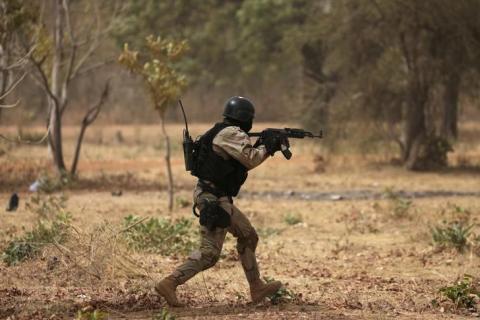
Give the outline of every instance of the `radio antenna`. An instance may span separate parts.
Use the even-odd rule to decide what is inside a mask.
[[[183,105],[181,100],[179,99],[178,101],[182,111],[185,123],[186,130],[188,133],[188,125],[186,116]]]

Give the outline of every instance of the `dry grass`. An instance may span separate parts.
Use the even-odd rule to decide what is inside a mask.
[[[222,319],[246,318],[257,319],[302,318],[309,319],[460,318],[472,315],[469,311],[455,309],[437,291],[465,274],[480,275],[480,259],[472,249],[460,254],[454,249],[439,250],[432,243],[429,227],[446,220],[465,219],[476,225],[480,217],[480,201],[478,197],[458,197],[414,199],[403,214],[396,214],[397,203],[390,199],[347,201],[308,201],[269,197],[264,199],[241,197],[235,203],[249,216],[256,229],[267,230],[260,239],[258,254],[262,274],[283,281],[300,298],[286,305],[249,305],[248,288],[235,252],[235,241],[229,235],[219,264],[179,288],[180,297],[188,302],[189,307],[171,311],[178,317]],[[73,217],[70,241],[59,247],[51,246],[38,258],[13,267],[0,264],[0,318],[14,313],[19,318],[65,317],[88,305],[106,311],[113,318],[150,319],[155,310],[160,310],[165,304],[151,290],[153,283],[173,270],[183,257],[135,253],[127,250],[120,238],[123,218],[128,215],[194,219],[189,208],[182,208],[182,200],[171,214],[166,211],[166,195],[163,189],[164,175],[160,129],[148,126],[92,128],[88,133],[80,164],[80,183],[67,192],[69,210]],[[251,173],[244,191],[288,190],[297,191],[339,192],[346,190],[432,190],[479,191],[480,144],[476,140],[460,141],[451,161],[462,166],[441,172],[411,173],[387,164],[393,155],[330,154],[318,144],[307,141],[292,141],[293,158],[289,162],[277,156]],[[41,147],[17,147],[0,157],[2,182],[0,203],[5,203],[12,189],[20,190],[21,206],[15,213],[1,213],[0,244],[12,235],[20,235],[34,224],[35,214],[25,207],[25,200],[31,196],[25,191],[40,171],[49,169],[47,150]],[[173,167],[177,180],[177,197],[190,200],[194,179],[183,171],[183,161],[178,146],[174,151]],[[177,143],[182,127],[174,124],[170,131]],[[301,218],[301,223],[290,225],[284,219],[289,215]],[[75,128],[66,128],[65,140],[72,141]],[[324,172],[318,169],[318,154],[322,154]],[[460,217],[454,206],[466,209],[469,213]],[[123,196],[113,197],[110,191],[123,190]],[[115,141],[117,130],[122,132],[123,142]],[[207,126],[195,126],[192,133],[199,133]],[[66,154],[71,154],[72,147],[67,145]],[[469,125],[467,131],[478,130]],[[440,305],[431,304],[435,298]],[[473,232],[480,233],[477,225]]]

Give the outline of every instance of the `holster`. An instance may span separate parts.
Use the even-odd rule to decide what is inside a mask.
[[[200,226],[201,225],[207,228],[208,230],[213,231],[217,228],[226,228],[230,226],[231,220],[229,213],[220,206],[218,201],[210,201],[206,199],[202,201],[201,206],[200,212],[199,214],[196,212],[197,204],[194,205],[193,210],[194,214],[199,217]]]

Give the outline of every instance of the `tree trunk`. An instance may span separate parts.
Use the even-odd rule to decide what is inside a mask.
[[[459,75],[455,73],[452,73],[445,82],[445,89],[443,97],[443,108],[441,132],[441,137],[447,140],[452,139],[456,139],[458,136],[458,130],[457,126],[458,116],[458,104],[460,85],[461,79]]]
[[[52,93],[58,100],[56,100],[49,96],[49,126],[50,130],[49,135],[49,146],[52,152],[54,163],[60,175],[64,175],[66,173],[66,169],[63,157],[61,120],[60,107],[58,97],[60,97],[60,71],[63,54],[62,50],[63,32],[62,5],[62,0],[55,0],[55,23],[54,27],[55,41],[55,45],[52,64],[51,81],[51,89]]]
[[[106,81],[105,87],[97,104],[89,109],[85,115],[82,121],[81,129],[79,134],[72,164],[70,172],[71,176],[75,176],[77,170],[78,160],[79,160],[81,147],[83,140],[84,135],[87,128],[90,125],[95,121],[99,114],[101,110],[102,106],[105,102],[108,96],[109,92],[109,81]]]
[[[412,84],[410,87],[409,99],[407,107],[405,129],[405,145],[403,157],[403,160],[407,169],[413,170],[420,169],[420,164],[418,163],[421,149],[425,143],[426,137],[426,124],[425,111],[426,97],[425,90],[422,90],[418,84]]]
[[[0,93],[0,97],[4,96],[7,90],[9,84],[11,72],[7,70],[8,64],[8,58],[7,56],[8,50],[6,43],[4,44],[0,44],[0,64],[1,74]],[[0,105],[3,105],[6,99],[5,98],[0,98]],[[0,119],[1,121],[2,112],[2,108],[0,108]]]
[[[169,211],[172,211],[173,207],[174,188],[173,177],[171,166],[170,157],[171,153],[170,140],[165,127],[165,116],[161,114],[160,116],[161,118],[161,125],[162,131],[165,141],[165,156],[166,168],[168,179],[168,207]]]
[[[2,73],[1,78],[2,76],[0,87],[0,97],[4,95],[7,89],[7,87],[9,79],[9,72],[5,70],[0,73]],[[0,98],[0,105],[6,104],[5,103],[5,98]],[[2,114],[2,110],[3,110],[0,106],[0,120],[1,122]],[[0,49],[0,58],[2,54]],[[3,64],[0,64],[0,68],[2,65]]]
[[[80,154],[81,147],[83,140],[84,135],[86,130],[88,126],[89,125],[84,122],[82,122],[82,124],[78,138],[73,160],[70,172],[71,177],[75,176],[77,169],[78,162]]]

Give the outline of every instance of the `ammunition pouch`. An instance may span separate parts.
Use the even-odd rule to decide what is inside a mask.
[[[199,219],[200,224],[208,229],[208,230],[213,231],[217,228],[226,228],[230,226],[231,220],[229,213],[227,212],[220,206],[218,201],[213,201],[205,200],[201,203],[201,207],[199,215],[196,211],[197,205],[196,203],[193,208],[193,212]]]

